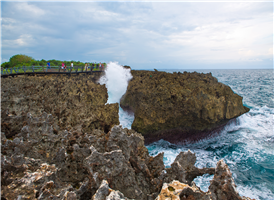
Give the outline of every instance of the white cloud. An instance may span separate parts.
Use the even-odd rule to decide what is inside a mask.
[[[273,4],[252,2],[233,3],[191,2],[184,3],[158,2],[106,2],[102,3],[94,2],[79,3],[75,2],[14,2],[10,3],[4,2],[2,8],[2,56],[6,59],[13,55],[11,49],[15,52],[22,51],[21,53],[28,52],[30,45],[34,53],[31,57],[49,59],[65,59],[69,57],[70,59],[88,61],[87,59],[123,61],[130,65],[133,63],[137,65],[148,63],[148,65],[174,63],[180,64],[187,62],[191,64],[195,62],[220,63],[256,61],[260,62],[273,57],[273,8]]]
[[[46,11],[32,4],[25,2],[22,2],[18,3],[14,3],[15,9],[19,11],[23,11],[23,12],[27,13],[33,17],[38,17],[42,16],[46,14]]]
[[[2,42],[2,46],[5,47],[15,48],[20,47],[26,47],[33,46],[35,45],[35,41],[33,37],[31,35],[23,34],[25,35],[21,35],[18,39],[10,40],[3,40]]]

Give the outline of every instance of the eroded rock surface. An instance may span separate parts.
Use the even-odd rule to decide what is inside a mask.
[[[48,77],[23,77],[2,79],[1,150],[1,200],[25,199],[82,200],[120,200],[135,199],[139,200],[170,199],[158,194],[162,191],[176,191],[180,198],[188,198],[191,194],[197,199],[201,199],[205,196],[213,199],[240,198],[235,189],[235,185],[229,170],[223,161],[217,162],[217,167],[200,169],[194,166],[196,159],[195,154],[189,151],[180,153],[170,168],[165,168],[163,161],[163,152],[154,157],[150,156],[147,149],[144,145],[144,137],[139,133],[116,125],[118,118],[118,104],[105,104],[107,100],[106,87],[95,84],[87,78],[79,79],[75,77],[60,77],[50,76]],[[215,175],[207,193],[203,193],[198,187],[194,187],[192,182],[196,177],[206,173]],[[183,184],[185,189],[181,190],[167,184],[177,179],[176,184]],[[67,105],[65,109],[60,105]],[[61,85],[62,90],[57,89]],[[61,94],[61,99],[57,96]],[[45,111],[54,112],[52,114]],[[58,109],[62,110],[59,114]]]
[[[54,131],[54,127],[57,126],[51,114],[44,113],[39,117],[34,117],[28,113],[25,125],[22,128],[12,139],[7,139],[4,132],[1,133],[1,193],[3,198],[8,199],[50,199],[135,199],[155,199],[161,190],[164,183],[174,180],[178,180],[185,184],[190,184],[194,178],[205,173],[215,174],[216,178],[209,190],[219,195],[219,182],[226,178],[234,184],[227,167],[222,164],[217,164],[218,171],[212,168],[200,169],[194,166],[196,159],[195,154],[189,151],[179,154],[170,168],[165,168],[163,161],[163,152],[154,157],[149,156],[147,148],[144,145],[144,139],[142,135],[132,130],[124,129],[120,126],[115,126],[107,133],[101,130],[96,129],[88,133],[84,133],[76,129],[66,130],[59,130],[57,135]],[[230,188],[230,185],[223,185],[224,194],[230,194],[234,187]],[[223,177],[223,173],[229,174]]]
[[[121,107],[127,110],[134,112],[135,118],[131,128],[143,134],[147,143],[163,139],[174,143],[183,142],[187,140],[195,140],[208,135],[212,130],[216,130],[226,123],[230,120],[237,117],[242,114],[250,110],[242,105],[242,98],[233,92],[230,87],[218,82],[218,80],[210,74],[190,73],[170,73],[155,71],[139,71],[132,70],[133,79],[129,83],[126,94],[121,98]]]
[[[100,129],[108,132],[113,125],[118,125],[119,123],[118,111],[119,107],[118,104],[106,104],[108,97],[106,86],[94,83],[94,77],[89,75],[79,75],[75,76],[59,75],[49,75],[45,76],[22,76],[6,78],[1,78],[1,129],[9,139],[21,130],[26,120],[26,114],[29,113],[35,117],[40,115],[44,112],[51,113],[58,126],[62,129],[69,129],[76,126],[84,132],[90,131],[94,129]],[[54,130],[58,132],[58,129]]]
[[[214,174],[214,177],[209,187],[209,190],[206,192],[201,191],[199,187],[197,187],[193,181],[191,184],[186,184],[181,182],[177,180],[173,180],[172,182],[168,183],[164,183],[161,191],[156,200],[165,200],[169,199],[176,200],[230,200],[251,200],[247,197],[241,197],[236,189],[236,186],[232,178],[231,173],[228,167],[223,160],[217,162]]]

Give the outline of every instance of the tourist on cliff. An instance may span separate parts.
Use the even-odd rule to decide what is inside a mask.
[[[62,69],[64,69],[64,63],[62,61]]]
[[[87,71],[87,63],[85,63],[85,71]]]
[[[101,70],[101,61],[99,64],[99,70]]]

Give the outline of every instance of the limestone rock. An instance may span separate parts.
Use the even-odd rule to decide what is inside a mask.
[[[94,195],[93,194],[92,200],[105,200],[108,195],[109,195],[112,190],[110,189],[107,181],[105,180],[103,180],[99,188]]]
[[[194,166],[196,161],[196,157],[194,152],[193,154],[189,149],[188,152],[180,152],[179,154],[171,165],[171,168],[166,169],[167,173],[167,177],[165,178],[165,182],[170,182],[173,180],[178,180],[183,183],[190,184],[197,176],[201,176],[204,174],[210,174],[210,175],[214,174],[215,170],[215,168],[206,168],[200,169]]]
[[[165,182],[160,193],[156,199],[154,200],[166,200],[170,199],[175,200],[198,200],[209,200],[210,198],[202,191],[197,187],[194,184],[192,187],[187,184],[182,183],[176,180],[175,180],[168,184],[166,183]]]
[[[122,199],[132,198],[137,199],[147,199],[147,196],[153,193],[159,193],[163,182],[164,177],[161,172],[164,168],[163,159],[163,154],[153,157],[149,156],[148,151],[144,145],[144,139],[142,135],[132,130],[124,129],[120,126],[114,126],[107,134],[102,130],[95,129],[88,133],[84,133],[76,127],[75,129],[65,130],[59,129],[57,134],[54,133],[54,129],[57,125],[52,115],[44,112],[39,116],[35,117],[29,113],[26,114],[26,121],[23,127],[12,139],[8,139],[3,131],[1,134],[1,175],[2,197],[8,199],[27,198],[36,199],[90,199],[96,192],[99,188],[103,180],[107,180],[112,188],[115,192],[108,194],[110,198],[118,199],[118,197]],[[22,186],[21,182],[25,182],[30,179],[28,183]]]
[[[163,200],[172,199],[185,200],[189,199],[194,200],[251,200],[247,197],[241,197],[236,189],[236,186],[232,177],[232,175],[228,167],[223,160],[219,160],[217,164],[216,169],[215,167],[214,177],[210,184],[208,192],[204,192],[200,190],[200,188],[196,186],[194,182],[191,184],[180,183],[182,182],[175,180],[169,183],[164,183],[161,191],[156,200]]]
[[[232,173],[230,171],[228,167],[223,160],[219,160],[221,161],[218,161],[216,167],[214,177],[209,187],[209,190],[212,196],[212,199],[224,200],[229,199],[233,199],[237,200],[242,198],[239,195],[237,189],[236,191],[236,186],[232,177]]]
[[[10,138],[17,134],[25,124],[27,120],[26,112],[30,114],[33,118],[39,116],[45,112],[52,114],[52,120],[57,121],[57,127],[53,127],[53,131],[57,134],[59,128],[66,129],[70,129],[78,126],[78,129],[88,132],[96,129],[100,129],[106,132],[110,131],[111,127],[119,124],[118,110],[119,108],[118,104],[106,104],[108,97],[106,86],[94,83],[92,75],[85,76],[87,75],[70,76],[64,75],[49,75],[45,76],[20,76],[12,78],[1,78],[1,128],[8,138]]]
[[[230,194],[235,191],[235,185],[226,164],[217,164],[217,168],[199,169],[194,166],[197,157],[191,152],[180,153],[169,169],[165,168],[163,161],[163,152],[154,157],[150,156],[144,144],[144,137],[139,133],[116,125],[118,121],[118,104],[106,104],[107,100],[106,88],[94,83],[92,78],[78,76],[74,77],[50,76],[42,77],[36,76],[1,79],[2,88],[1,123],[1,198],[6,200],[21,199],[37,199],[70,200],[79,199],[83,200],[98,199],[124,199],[151,200],[156,198],[165,182],[171,182],[175,179],[188,184],[196,177],[205,173],[215,174],[208,194],[201,193],[195,185],[187,186],[180,193],[180,198],[186,198],[190,195],[208,195],[213,192],[216,198],[223,198],[223,195]]]
[[[218,82],[218,80],[210,74],[188,73],[168,73],[156,71],[139,71],[131,70],[133,77],[129,83],[126,94],[121,99],[120,104],[123,109],[134,112],[135,118],[131,128],[143,134],[147,143],[159,140],[164,139],[170,142],[176,143],[196,140],[209,135],[212,130],[217,130],[230,120],[250,110],[242,105],[242,98],[233,92],[230,87]]]

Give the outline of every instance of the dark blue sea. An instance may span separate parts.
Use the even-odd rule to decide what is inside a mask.
[[[189,72],[210,73],[219,80],[218,81],[230,86],[233,91],[243,97],[243,104],[251,109],[249,112],[237,118],[235,123],[232,123],[226,126],[221,133],[211,138],[205,139],[193,144],[181,145],[175,145],[163,140],[147,145],[150,155],[154,156],[161,152],[164,152],[164,163],[168,168],[181,151],[186,151],[189,149],[196,154],[197,159],[196,166],[200,168],[205,167],[215,167],[217,162],[222,159],[227,163],[232,173],[240,195],[258,199],[274,199],[274,130],[273,126],[274,122],[273,70],[251,70],[164,70],[169,73],[186,71]],[[110,86],[124,78],[128,81],[130,78],[129,71],[117,75],[118,80],[110,79],[117,72],[117,68],[115,72],[106,73],[107,77],[105,82],[109,91],[109,103],[118,101],[110,99],[118,91],[111,91]],[[213,176],[205,175],[194,179],[195,183],[204,191],[207,191]],[[120,109],[119,117],[121,124],[125,127],[130,128],[133,121],[133,116],[129,116]],[[123,87],[122,95],[125,91],[127,87]]]

